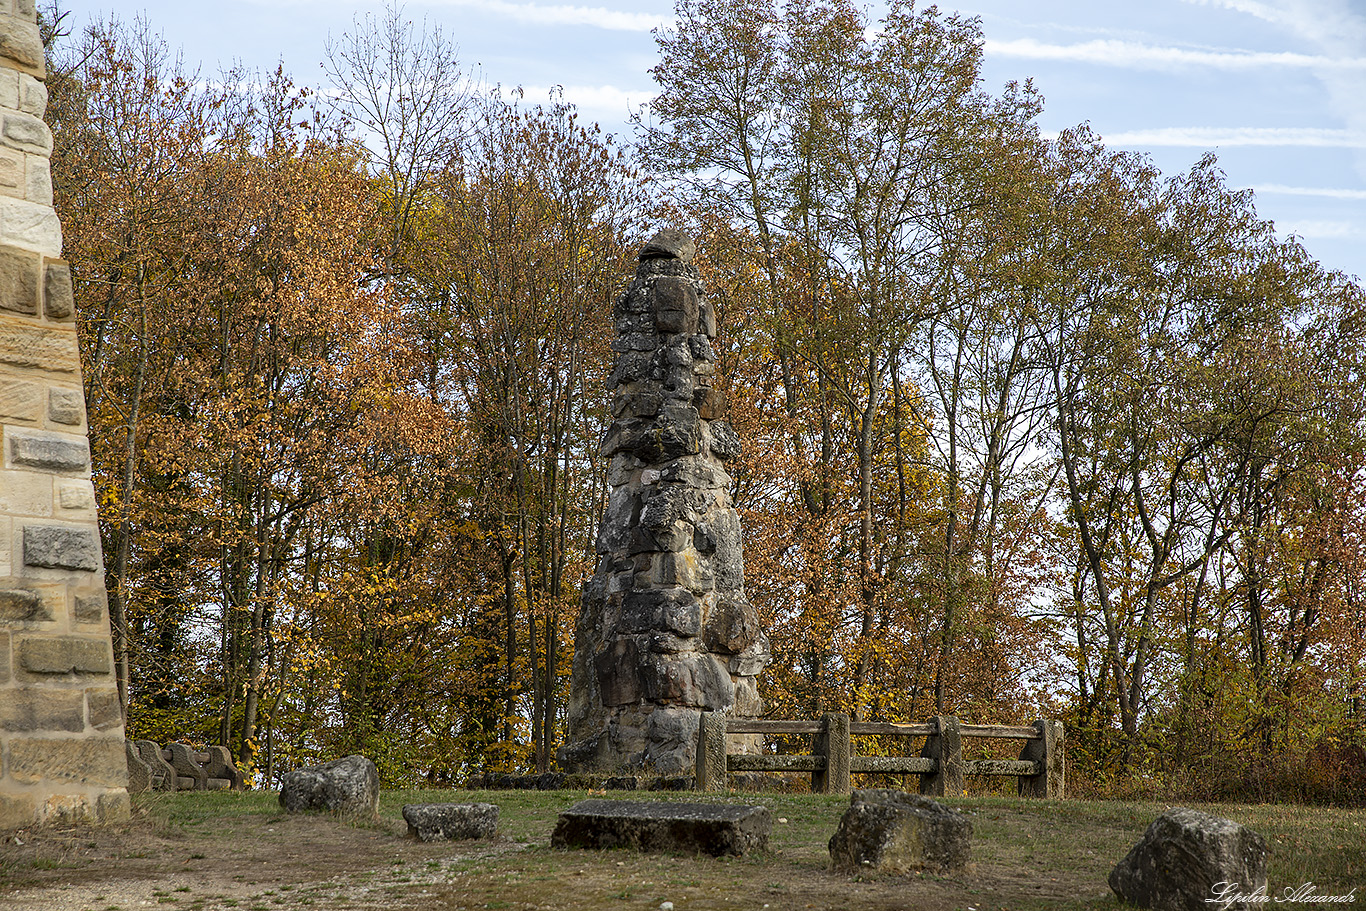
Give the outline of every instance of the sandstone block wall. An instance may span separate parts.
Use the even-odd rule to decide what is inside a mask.
[[[34,0],[0,0],[0,625],[0,831],[38,823],[117,820],[128,815],[124,727],[116,685],[90,461],[70,270],[61,257],[61,228],[53,208],[50,169],[52,134],[42,119],[47,104],[43,51],[37,27]]]

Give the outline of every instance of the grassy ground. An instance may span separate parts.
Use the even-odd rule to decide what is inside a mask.
[[[778,794],[610,794],[621,799],[715,800],[767,805],[776,820],[768,853],[733,859],[550,849],[548,841],[559,811],[590,795],[584,792],[489,792],[410,791],[384,793],[379,824],[350,825],[325,817],[285,817],[271,793],[150,795],[138,798],[139,820],[112,837],[104,855],[89,841],[86,848],[43,851],[40,831],[22,848],[0,846],[0,907],[22,911],[53,908],[124,911],[145,903],[195,909],[359,908],[468,909],[656,909],[669,900],[677,911],[796,909],[965,911],[1117,908],[1105,878],[1163,807],[1159,804],[1091,801],[1032,801],[987,797],[943,801],[971,817],[974,869],[953,876],[847,877],[830,872],[826,846],[848,798]],[[1260,831],[1271,848],[1269,877],[1272,896],[1312,881],[1320,894],[1366,893],[1366,811],[1274,806],[1200,806]],[[403,803],[492,802],[500,807],[500,842],[417,844],[401,838]]]

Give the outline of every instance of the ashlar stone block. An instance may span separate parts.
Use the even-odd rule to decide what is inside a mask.
[[[36,315],[38,311],[39,285],[42,268],[41,257],[31,252],[10,247],[0,247],[0,308],[25,315]]]
[[[0,16],[0,56],[13,63],[40,76],[45,72],[43,47],[36,23],[26,17]]]
[[[24,562],[27,567],[78,570],[92,572],[101,569],[100,544],[94,528],[61,526],[26,525],[23,532]]]
[[[90,511],[95,509],[96,503],[93,486],[90,481],[81,479],[59,481],[57,485],[57,502],[61,509],[69,511]]]
[[[1261,835],[1231,820],[1187,808],[1178,807],[1167,810],[1148,827],[1140,841],[1112,871],[1108,882],[1118,898],[1131,905],[1163,911],[1183,911],[1190,908],[1215,907],[1243,911],[1267,906],[1257,901],[1240,899],[1235,895],[1253,896],[1266,887],[1268,847]],[[1238,885],[1236,892],[1221,903],[1219,889],[1231,883]]]
[[[40,117],[18,111],[6,112],[0,119],[0,142],[22,151],[50,155],[52,148],[52,133]]]
[[[44,431],[21,429],[8,429],[5,434],[8,445],[9,466],[68,475],[86,474],[90,467],[89,441],[83,436]]]
[[[48,404],[48,418],[55,423],[70,426],[80,426],[84,421],[84,396],[82,390],[63,387],[51,387],[49,391]]]
[[[53,636],[35,637],[23,637],[19,643],[19,664],[28,673],[42,675],[109,675],[112,671],[112,652],[107,640],[95,639],[72,636]]]
[[[31,794],[10,794],[0,793],[0,831],[11,830],[25,827],[33,824],[37,817],[37,802],[35,796]]]
[[[86,715],[90,726],[101,731],[108,731],[116,728],[121,728],[124,722],[118,691],[115,687],[101,687],[85,690]]]
[[[55,618],[50,604],[45,601],[39,592],[30,590],[9,588],[0,590],[0,621],[7,622],[31,623],[52,622]]]
[[[85,727],[83,694],[76,690],[66,690],[47,687],[19,687],[8,691],[0,701],[0,730],[12,733],[55,732],[80,733]]]
[[[590,799],[578,803],[561,813],[551,839],[552,846],[562,848],[625,848],[643,851],[668,851],[718,856],[739,856],[766,849],[772,825],[771,814],[765,806],[749,806]]]
[[[0,66],[0,107],[17,111],[20,107],[20,73],[16,70]]]
[[[46,326],[22,318],[0,315],[0,364],[27,369],[38,369],[74,378],[79,376],[80,364],[76,333],[71,326],[56,327]],[[0,231],[2,231],[4,214],[0,209]]]
[[[44,313],[47,318],[56,321],[67,321],[73,319],[75,311],[74,295],[69,266],[65,261],[49,261],[46,267],[44,283]]]
[[[15,197],[25,197],[27,193],[27,156],[23,153],[16,150],[0,148],[0,194]]]
[[[43,155],[25,155],[25,165],[23,195],[27,200],[45,205],[53,205],[53,186],[49,159]]]
[[[53,481],[51,475],[29,471],[0,471],[0,511],[12,516],[36,517],[43,518],[51,516],[53,501]]]
[[[77,623],[99,623],[104,620],[107,610],[107,597],[104,591],[85,594],[76,594],[74,598],[73,617]]]
[[[649,654],[642,662],[640,669],[644,695],[654,702],[667,705],[703,708],[718,711],[730,709],[734,703],[734,684],[727,670],[710,654],[697,653],[690,655]]]
[[[16,738],[11,741],[9,770],[11,778],[20,783],[36,783],[42,781],[77,783],[90,787],[126,788],[127,774],[125,750],[122,737],[114,738],[87,737],[82,739]]]
[[[28,74],[19,74],[19,109],[23,112],[39,118],[43,117],[47,106],[49,95],[46,85],[41,81]]]
[[[18,199],[0,199],[0,242],[28,249],[51,256],[58,256],[62,249],[62,230],[57,215],[50,205]]]
[[[627,593],[623,601],[620,628],[626,632],[644,632],[652,630],[666,630],[684,637],[696,637],[701,630],[701,604],[696,596],[683,589],[656,589]]]
[[[0,418],[36,423],[42,418],[43,385],[14,377],[0,377]]]

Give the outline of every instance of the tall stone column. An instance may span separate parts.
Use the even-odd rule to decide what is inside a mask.
[[[0,468],[0,830],[47,822],[113,821],[129,815],[123,721],[115,681],[75,323],[71,275],[61,256],[61,229],[53,207],[49,162],[53,137],[42,119],[47,100],[43,52],[37,28],[34,0],[0,0],[0,434],[3,438],[3,464]]]
[[[723,464],[739,455],[740,441],[728,421],[725,395],[714,385],[716,320],[693,261],[694,243],[680,232],[666,228],[643,248],[634,281],[616,305],[615,366],[607,385],[614,393],[612,424],[603,443],[611,492],[597,541],[598,567],[584,591],[578,623],[569,708],[569,740],[558,758],[565,769],[604,771],[639,769],[674,775],[692,769],[701,711],[756,717],[763,710],[755,678],[772,659],[755,611],[745,596],[739,520],[729,496],[731,480]]]

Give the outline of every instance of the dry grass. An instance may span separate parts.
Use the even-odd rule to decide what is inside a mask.
[[[0,907],[22,911],[110,911],[155,906],[212,911],[229,908],[343,908],[472,909],[656,909],[667,900],[679,911],[759,911],[764,908],[837,911],[962,911],[1117,908],[1105,882],[1109,872],[1164,806],[1147,802],[1089,801],[1022,801],[998,796],[944,801],[971,816],[975,869],[954,876],[848,877],[831,873],[825,846],[848,799],[805,794],[618,794],[623,799],[716,800],[765,804],[777,819],[768,853],[736,859],[550,849],[548,839],[560,810],[587,796],[585,792],[486,792],[406,791],[383,795],[380,824],[356,826],[323,817],[284,817],[271,794],[176,794],[139,798],[140,818],[119,830],[22,832],[25,843],[0,845]],[[1213,805],[1200,808],[1237,820],[1260,832],[1271,845],[1271,893],[1313,881],[1321,895],[1366,888],[1366,811],[1259,805]],[[500,808],[500,842],[417,844],[402,838],[402,804],[447,801],[497,803]]]

